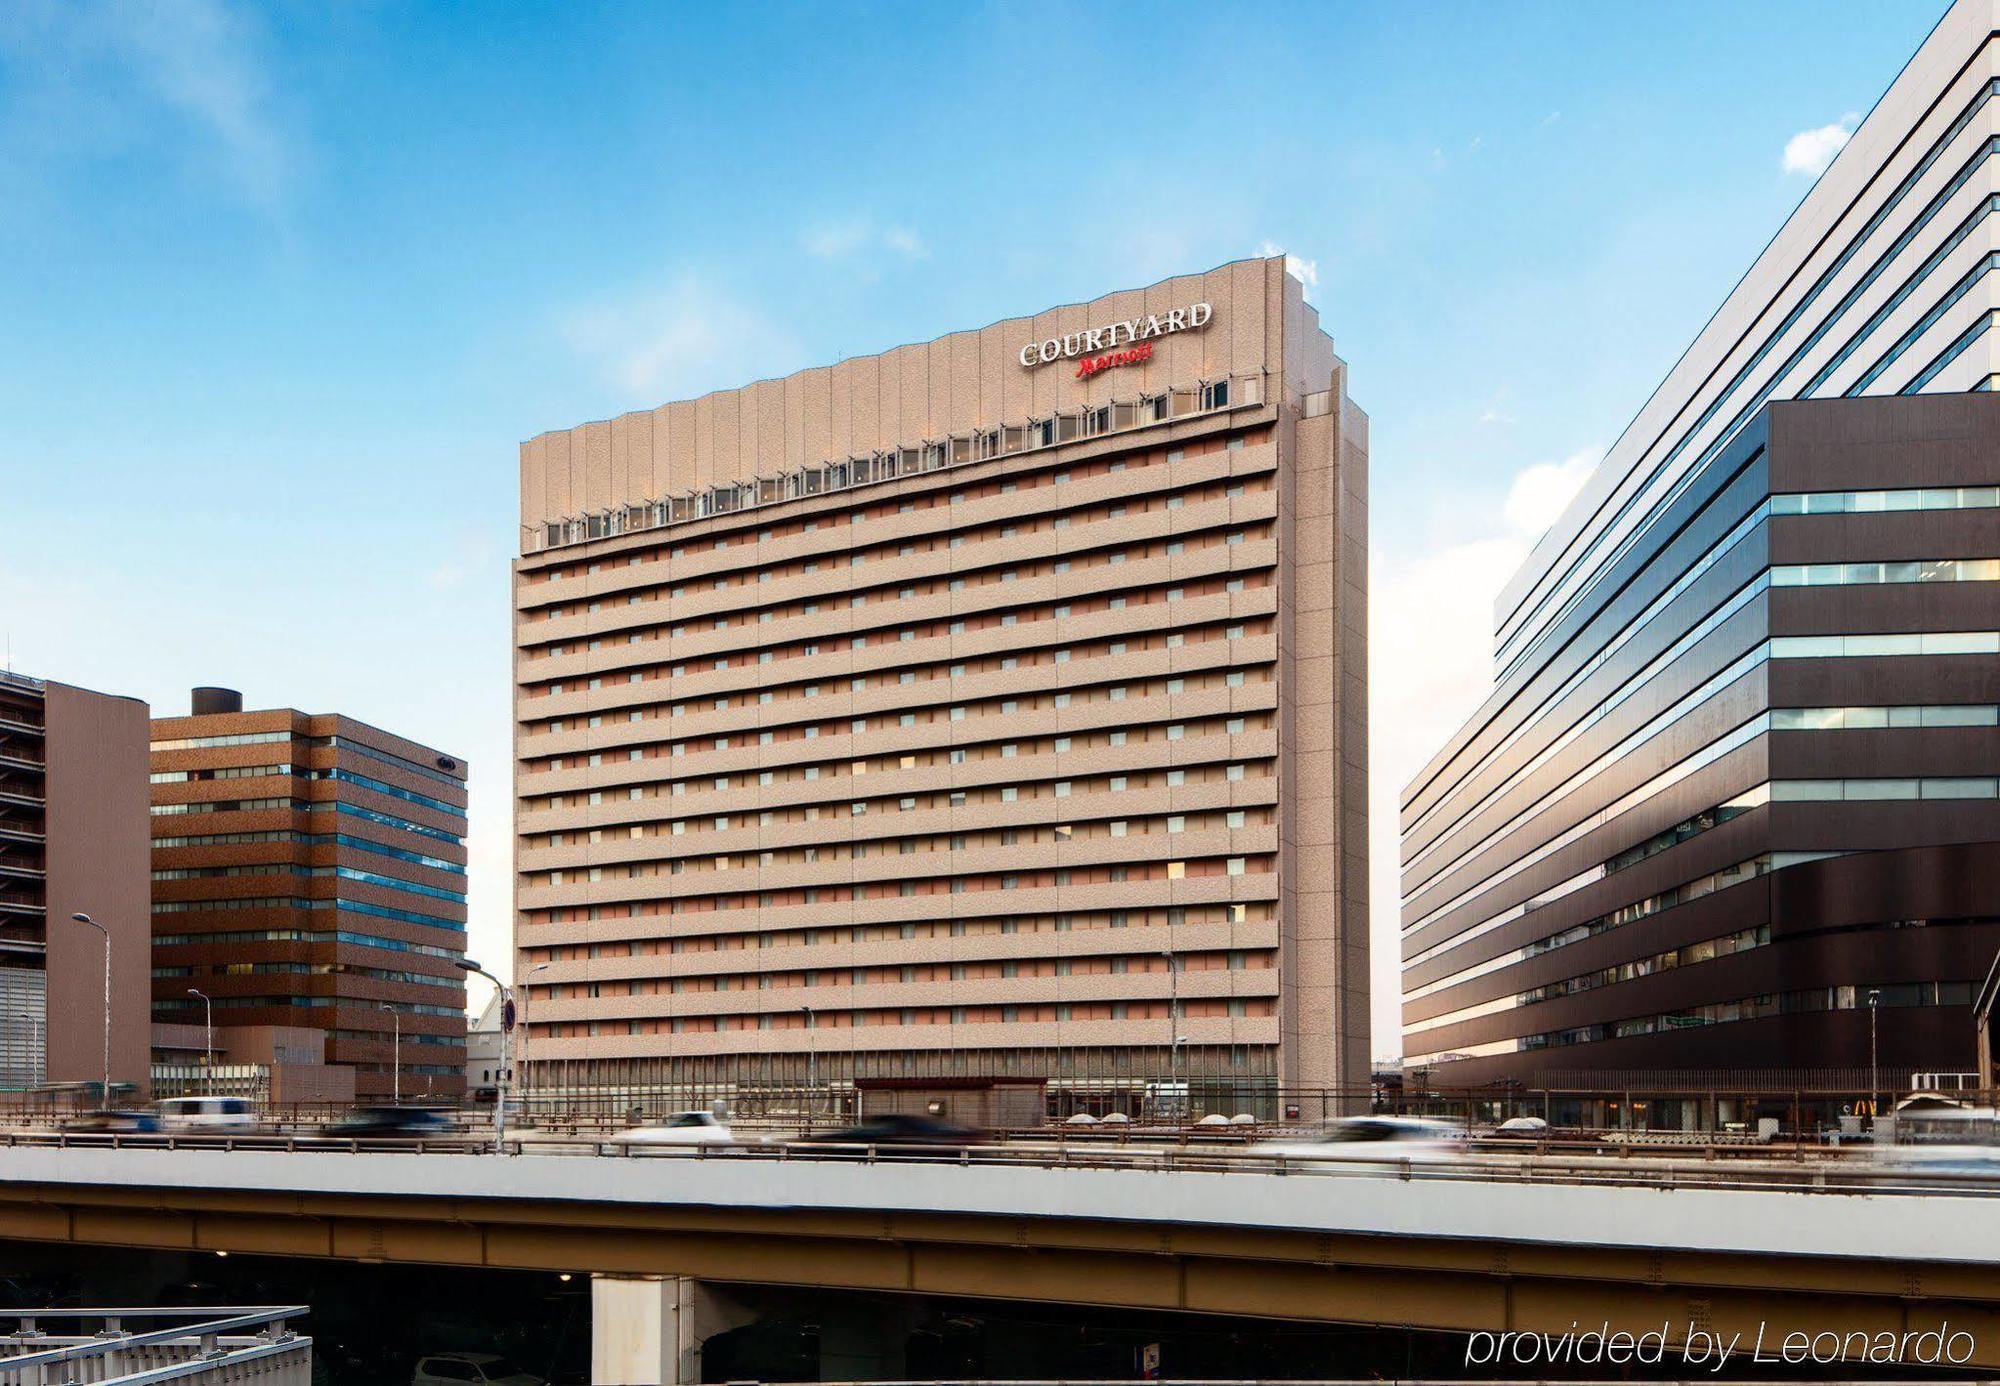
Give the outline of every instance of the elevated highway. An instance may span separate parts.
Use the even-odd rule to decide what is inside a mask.
[[[0,1146],[0,1237],[46,1242],[590,1273],[602,1277],[811,1286],[1400,1326],[1449,1332],[1562,1331],[1573,1325],[1714,1332],[1924,1331],[1947,1321],[1975,1338],[1974,1365],[2000,1368],[2000,1183],[1948,1179],[1924,1188],[1834,1163],[1469,1158],[1413,1164],[1327,1164],[1236,1153],[1011,1146],[940,1152],[919,1160],[887,1149],[835,1158],[806,1146],[687,1151],[548,1141],[511,1155],[455,1149],[222,1148],[219,1141],[52,1138]]]

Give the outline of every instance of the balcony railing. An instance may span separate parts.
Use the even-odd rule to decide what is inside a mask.
[[[761,507],[843,491],[904,477],[1030,453],[1101,436],[1121,434],[1198,416],[1257,406],[1265,403],[1265,378],[1259,373],[1215,380],[999,427],[804,467],[788,473],[723,484],[704,490],[523,527],[523,554],[721,517]]]

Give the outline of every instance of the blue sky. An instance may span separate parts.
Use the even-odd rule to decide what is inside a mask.
[[[508,561],[515,539],[515,444],[535,433],[1280,248],[1295,256],[1373,422],[1379,1052],[1395,1049],[1393,803],[1403,778],[1481,696],[1490,596],[1598,453],[1608,446],[1935,21],[1940,4],[1428,5],[339,6],[9,2],[0,16],[0,627],[17,669],[135,695],[178,713],[193,682],[241,686],[252,703],[346,712],[468,757],[475,771],[473,952],[504,963],[508,925]]]

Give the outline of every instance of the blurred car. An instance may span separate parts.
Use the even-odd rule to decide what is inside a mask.
[[[927,1146],[955,1148],[979,1142],[983,1134],[975,1130],[927,1116],[885,1112],[845,1129],[801,1137],[803,1143],[835,1145],[868,1145]]]
[[[412,1386],[442,1386],[446,1384],[487,1383],[491,1386],[546,1386],[544,1378],[527,1372],[509,1359],[497,1354],[478,1352],[452,1352],[427,1355],[420,1359],[412,1375]]]
[[[1903,1177],[1928,1175],[1975,1175],[1989,1178],[2000,1177],[2000,1114],[1993,1109],[1966,1107],[1944,1099],[1900,1104],[1888,1126],[1890,1140],[1870,1151],[1870,1162],[1887,1173]]]
[[[250,1099],[238,1096],[187,1096],[159,1100],[154,1104],[160,1128],[170,1132],[243,1132],[257,1129],[257,1113]]]
[[[1496,1138],[1514,1140],[1538,1140],[1547,1136],[1550,1129],[1547,1121],[1541,1117],[1523,1116],[1508,1119],[1499,1123],[1491,1134]]]
[[[1453,1159],[1463,1150],[1461,1130],[1446,1123],[1422,1118],[1370,1116],[1343,1119],[1312,1135],[1258,1143],[1248,1148],[1254,1154],[1279,1158],[1389,1165]]]
[[[327,1127],[325,1135],[342,1138],[398,1136],[403,1137],[436,1137],[449,1134],[450,1126],[443,1114],[433,1109],[373,1106],[355,1108],[343,1119]]]
[[[703,1110],[691,1110],[679,1113],[658,1124],[638,1126],[617,1133],[611,1140],[622,1144],[676,1146],[733,1145],[734,1138],[731,1128],[714,1113]]]
[[[114,1110],[80,1113],[64,1121],[61,1128],[68,1132],[95,1133],[148,1133],[160,1131],[160,1125],[155,1113],[141,1110]]]

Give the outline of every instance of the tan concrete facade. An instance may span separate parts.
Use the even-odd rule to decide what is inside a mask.
[[[244,711],[228,690],[197,690],[197,695],[226,694],[220,709],[152,721],[152,1018],[164,1023],[201,1024],[210,1011],[191,988],[209,996],[218,1033],[257,1027],[308,1027],[324,1033],[324,1062],[354,1070],[353,1093],[365,1099],[459,1097],[464,1091],[465,1033],[465,897],[466,765],[454,757],[343,716],[282,709]]]
[[[357,1096],[355,1066],[325,1062],[328,1031],[304,1026],[224,1026],[211,1030],[203,1023],[154,1022],[151,1027],[154,1090],[157,1097],[238,1095],[278,1106],[335,1106],[352,1103]]]
[[[517,978],[522,979],[530,1087],[626,1088],[695,1078],[754,1084],[941,1073],[1150,1080],[1181,1076],[1319,1088],[1366,1085],[1366,418],[1346,398],[1346,371],[1280,259],[1252,261],[534,439],[521,447],[523,552],[516,569]]]
[[[45,1082],[99,1085],[106,1070],[106,943],[110,947],[109,1078],[143,1099],[148,1083],[146,1006],[149,933],[147,928],[145,743],[148,709],[140,700],[0,673],[0,1088],[22,1091]],[[72,920],[76,912],[90,915],[105,931]]]
[[[73,913],[87,913],[105,928],[111,949],[111,1077],[113,1084],[130,1083],[141,1098],[149,1088],[149,1030],[143,1002],[148,986],[148,897],[145,878],[147,792],[142,773],[149,708],[143,701],[50,683],[47,690],[48,1078],[53,1082],[100,1082],[104,1064],[104,934],[72,920]]]

